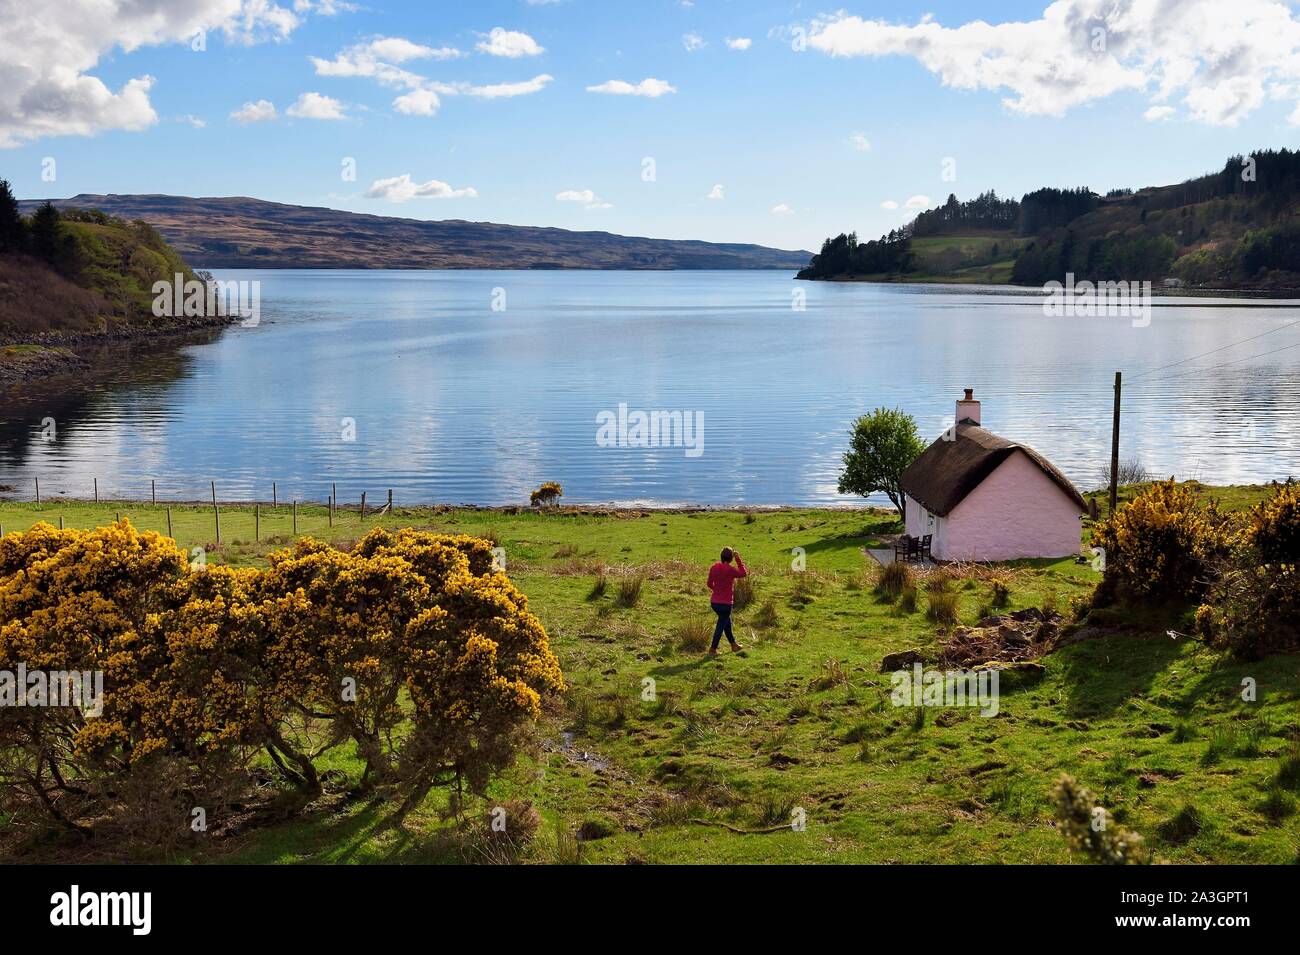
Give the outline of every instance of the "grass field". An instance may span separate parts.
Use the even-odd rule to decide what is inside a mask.
[[[536,744],[474,812],[513,797],[531,799],[545,822],[522,858],[541,862],[1068,862],[1066,843],[1053,824],[1050,789],[1064,771],[1091,790],[1164,861],[1270,863],[1296,861],[1300,842],[1294,790],[1272,785],[1282,762],[1300,738],[1300,657],[1284,655],[1245,665],[1209,651],[1191,638],[1167,636],[1164,620],[1128,621],[1132,629],[1075,643],[1045,657],[1046,675],[1033,685],[1003,685],[998,716],[982,717],[975,709],[894,707],[879,663],[884,654],[939,643],[922,591],[917,611],[905,613],[875,596],[873,564],[862,550],[898,528],[893,513],[865,510],[538,513],[414,508],[362,524],[356,511],[339,512],[331,529],[324,507],[299,507],[298,532],[344,542],[378,523],[485,536],[505,549],[507,568],[545,624],[571,687],[563,705],[538,728]],[[479,838],[442,819],[443,797],[436,794],[399,829],[385,825],[386,807],[327,797],[294,821],[217,838],[188,854],[194,861],[267,862],[477,861],[484,858]],[[172,506],[173,532],[182,547],[203,547],[210,562],[254,565],[291,537],[290,509],[262,509],[261,542],[255,542],[251,508],[221,508],[222,543],[216,545],[211,508]],[[743,653],[707,659],[693,643],[712,627],[703,575],[723,543],[740,548],[752,573],[754,600],[736,616]],[[1098,580],[1090,566],[1066,559],[1011,564],[1010,608],[1066,606]],[[164,507],[74,501],[37,505],[0,503],[0,522],[8,533],[40,520],[83,527],[125,516],[140,528],[166,530]],[[972,623],[993,598],[985,576],[971,571],[955,582],[962,621]],[[1261,488],[1202,489],[1235,508],[1261,498]],[[1241,700],[1244,677],[1258,681],[1258,703]],[[798,809],[807,818],[804,832],[787,826]],[[357,766],[340,754],[333,768],[355,773]],[[807,569],[792,569],[796,547],[802,548]]]

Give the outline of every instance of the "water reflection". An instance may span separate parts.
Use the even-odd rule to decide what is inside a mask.
[[[163,497],[201,499],[214,479],[223,498],[268,498],[272,479],[285,497],[324,500],[333,481],[348,499],[393,489],[399,501],[518,503],[542,480],[561,480],[569,501],[849,504],[834,491],[846,434],[854,417],[878,405],[899,406],[915,415],[926,438],[942,432],[963,386],[976,389],[988,428],[1038,447],[1083,487],[1093,487],[1108,456],[1112,373],[1125,370],[1124,453],[1138,455],[1152,472],[1226,483],[1300,476],[1300,347],[1297,303],[1159,298],[1150,327],[1136,328],[1125,318],[1047,319],[1034,296],[1000,289],[795,283],[788,273],[686,272],[231,272],[220,277],[262,280],[262,325],[232,328],[206,344],[116,356],[93,380],[29,386],[0,405],[0,481],[27,495],[36,474],[45,493],[89,496],[94,477],[105,495],[144,497],[154,477]],[[631,408],[704,412],[705,453],[689,458],[682,448],[603,448],[596,445],[596,416],[624,402]],[[59,422],[56,442],[39,441],[39,421],[48,414]],[[492,310],[495,289],[505,292],[505,311]],[[806,311],[793,309],[795,288],[806,294]],[[346,418],[355,422],[356,441],[346,441]]]

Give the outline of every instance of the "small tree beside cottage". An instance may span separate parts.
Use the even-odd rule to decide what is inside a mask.
[[[899,511],[901,517],[905,517],[905,505],[901,482],[902,472],[923,452],[925,446],[919,436],[914,418],[900,410],[881,407],[857,419],[851,432],[849,449],[843,455],[843,469],[838,480],[838,492],[867,496],[876,492],[884,493]]]

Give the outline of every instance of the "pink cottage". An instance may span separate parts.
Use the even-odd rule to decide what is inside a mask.
[[[901,484],[905,497],[905,525],[908,536],[932,535],[931,554],[938,560],[1000,561],[1021,558],[1057,558],[1080,553],[1080,516],[1087,510],[1085,501],[1070,481],[1038,452],[982,429],[979,403],[968,388],[963,399],[957,401],[955,427],[935,441],[902,473]]]

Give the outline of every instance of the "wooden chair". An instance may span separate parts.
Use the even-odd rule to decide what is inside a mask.
[[[895,561],[912,562],[920,559],[921,542],[920,538],[905,535],[894,543],[894,553]]]
[[[932,559],[931,554],[931,550],[932,534],[927,534],[920,538],[919,547],[919,559],[923,561],[928,561]]]

